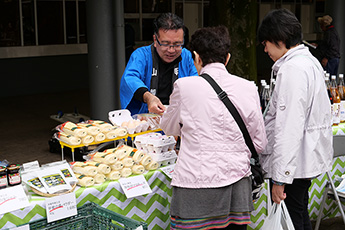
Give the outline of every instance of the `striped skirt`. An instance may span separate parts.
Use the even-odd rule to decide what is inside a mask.
[[[231,224],[243,225],[244,224],[250,224],[250,212],[231,212],[227,215],[214,217],[205,218],[185,219],[184,219],[177,217],[171,216],[171,229],[197,229],[202,230],[218,228],[224,228]]]
[[[248,176],[233,184],[228,186],[217,188],[207,188],[193,189],[189,188],[173,187],[172,199],[170,207],[171,223],[171,229],[201,229],[224,228],[230,224],[245,225],[250,224],[250,212],[254,209],[251,192],[251,180]]]

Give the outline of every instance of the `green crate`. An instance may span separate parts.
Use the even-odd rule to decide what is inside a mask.
[[[30,230],[38,229],[61,230],[77,229],[84,230],[92,230],[96,229],[101,230],[107,230],[136,229],[141,226],[143,230],[147,230],[148,228],[146,223],[137,221],[102,207],[94,203],[87,203],[78,209],[78,214],[74,216],[48,223],[47,222],[47,218],[31,222],[30,223]]]

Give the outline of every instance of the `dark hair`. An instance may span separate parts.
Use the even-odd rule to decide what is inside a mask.
[[[284,43],[287,49],[290,49],[291,47],[301,43],[302,39],[302,27],[300,23],[294,14],[290,11],[286,9],[276,9],[278,10],[273,10],[267,14],[261,23],[258,29],[258,39],[261,44],[264,41],[268,41],[277,45],[278,47],[278,42],[280,41]]]
[[[217,62],[225,64],[227,57],[227,55],[230,51],[230,38],[228,30],[225,26],[219,26],[215,27],[207,27],[198,29],[192,36],[189,44],[189,48],[192,53],[194,59],[194,55],[193,51],[195,51],[199,54],[204,66],[208,64]]]
[[[174,30],[183,29],[184,27],[183,20],[179,17],[176,15],[172,13],[163,13],[158,16],[158,17],[154,19],[153,24],[154,33],[158,35],[159,28],[160,29],[162,29],[166,31],[169,30]]]

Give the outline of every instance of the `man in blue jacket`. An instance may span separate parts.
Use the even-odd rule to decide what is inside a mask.
[[[173,88],[173,84],[175,80],[182,77],[198,75],[190,51],[184,48],[184,27],[182,19],[176,15],[171,13],[163,13],[156,18],[153,23],[154,31],[153,39],[154,43],[149,46],[140,47],[133,52],[122,76],[120,87],[120,92],[121,108],[130,110],[131,114],[147,113],[148,112],[160,114],[164,112],[165,106],[169,104],[169,98]]]

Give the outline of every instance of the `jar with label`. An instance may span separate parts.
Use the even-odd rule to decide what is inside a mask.
[[[7,171],[8,185],[11,186],[17,185],[21,183],[20,169],[20,165],[18,164],[12,164],[7,167]]]
[[[0,189],[8,187],[7,186],[7,174],[6,167],[4,166],[0,166]]]

